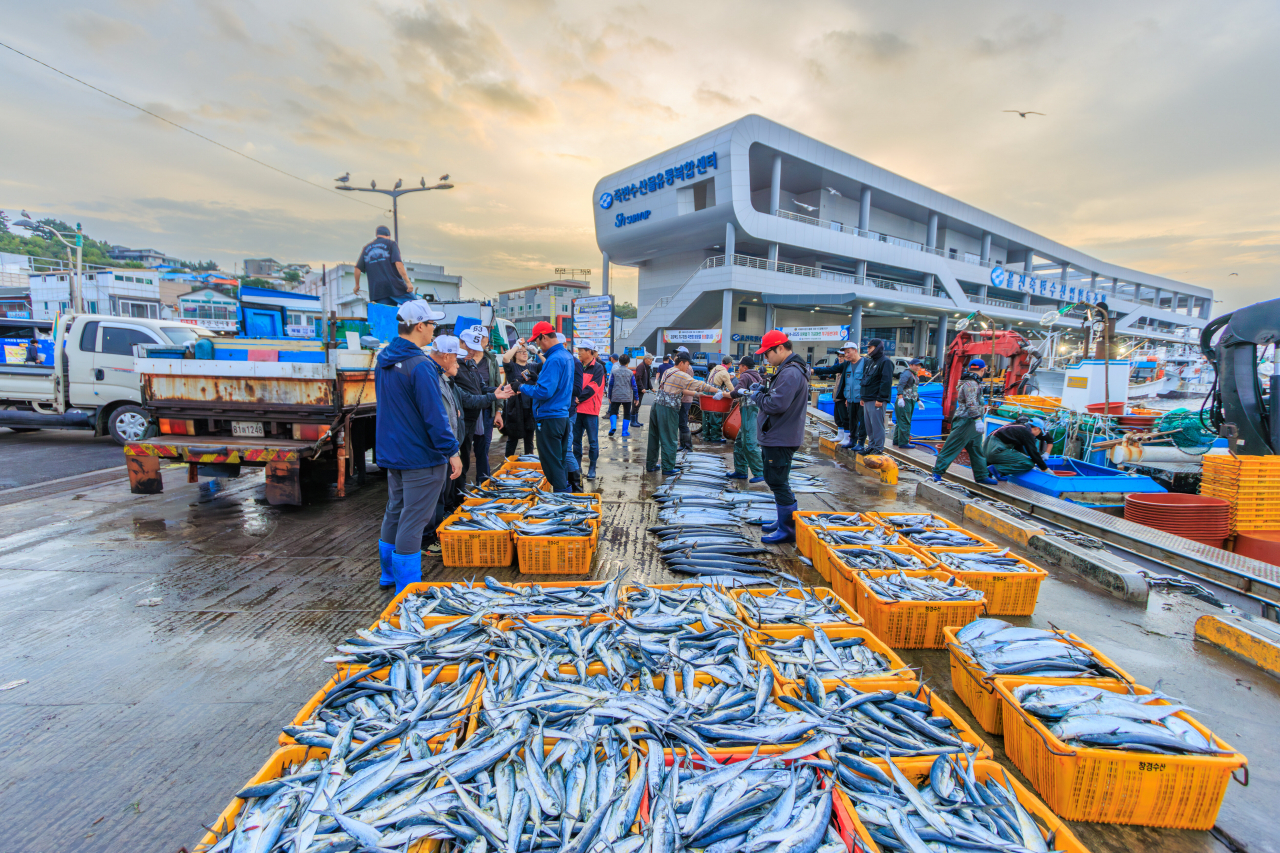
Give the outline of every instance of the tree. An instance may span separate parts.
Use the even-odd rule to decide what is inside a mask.
[[[629,302],[623,302],[621,303],[616,303],[614,309],[614,313],[617,318],[624,319],[634,319],[638,316],[638,312],[636,306]]]
[[[292,283],[296,283],[302,281],[302,276],[301,272],[295,269],[287,269],[282,273],[281,278],[285,281]]]
[[[245,276],[240,278],[240,284],[248,286],[271,289],[278,289],[273,282],[257,277]]]

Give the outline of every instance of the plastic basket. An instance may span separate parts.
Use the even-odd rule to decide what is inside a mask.
[[[446,529],[453,521],[471,519],[471,514],[458,511],[445,520],[436,531],[441,545],[441,555],[445,566],[470,568],[510,566],[514,555],[513,535],[511,530],[486,531],[452,531]],[[521,514],[499,514],[499,518],[505,521],[521,519]]]
[[[824,542],[821,550],[816,552],[831,575],[832,585],[838,595],[848,601],[852,601],[854,594],[851,578],[854,569],[839,559],[838,552],[843,551],[869,550],[871,546],[859,545],[848,545],[836,546]],[[905,545],[878,546],[896,554],[915,558],[922,563],[916,570],[929,569],[929,564],[934,561],[917,548]]]
[[[864,627],[823,627],[824,633],[833,640],[839,639],[862,638],[867,648],[885,656],[891,669],[906,671],[893,675],[875,675],[858,678],[843,678],[821,679],[825,690],[831,691],[840,686],[848,686],[858,691],[869,692],[888,690],[899,692],[915,689],[919,684],[917,674],[908,668],[906,663],[873,634]],[[803,685],[792,679],[785,679],[770,653],[768,640],[789,640],[802,633],[812,638],[813,630],[806,628],[789,628],[784,631],[778,630],[766,630],[748,640],[748,644],[758,662],[772,670],[775,684],[794,686],[797,696],[803,692]]]
[[[586,521],[593,531],[589,537],[566,537],[517,535],[515,539],[520,574],[585,574],[590,571],[598,543],[598,518]]]
[[[951,521],[933,513],[912,513],[900,512],[888,513],[878,512],[869,514],[877,523],[890,529],[897,529],[890,519],[912,516],[929,515],[931,520],[927,526],[957,530],[964,530],[961,526]]]
[[[417,582],[408,585],[390,601],[386,608],[380,613],[370,630],[375,630],[378,624],[384,621],[397,628],[401,627],[399,613],[401,604],[411,595],[422,595],[432,588],[446,588],[458,585],[473,587],[477,585],[470,581],[452,581],[448,582]],[[453,622],[457,622],[467,619],[467,615],[447,615],[433,616],[429,615],[421,618],[425,627],[430,628]]]
[[[1010,692],[1015,685],[1043,682],[1034,678],[997,678],[994,685],[1001,700],[1006,752],[1015,766],[1024,773],[1052,810],[1063,819],[1206,830],[1213,827],[1233,772],[1247,766],[1247,759],[1184,712],[1176,714],[1229,755],[1163,755],[1107,749],[1069,747],[1049,732],[1040,721],[1023,710]],[[1099,688],[1119,693],[1128,692],[1124,685],[1096,684]],[[1153,692],[1137,684],[1132,689],[1140,695]]]
[[[987,614],[992,616],[1018,615],[1022,616],[1034,614],[1040,585],[1049,576],[1045,570],[1027,560],[1009,554],[1021,565],[1029,567],[1034,571],[1024,572],[964,571],[956,569],[941,561],[932,567],[949,573],[969,587],[982,590],[987,600]],[[938,559],[929,549],[922,549],[925,555]],[[939,553],[954,553],[944,550]]]
[[[961,528],[953,528],[959,530],[972,539],[977,541],[978,545],[956,546],[936,546],[915,542],[909,534],[902,537],[906,542],[919,550],[926,550],[944,552],[972,552],[996,550],[1005,550],[999,546],[967,529]]]
[[[1076,839],[1064,822],[1029,790],[1007,774],[996,761],[982,760],[974,763],[974,774],[980,786],[990,777],[1011,788],[1018,800],[1049,836],[1053,837],[1052,849],[1066,853],[1089,853],[1088,849]],[[872,839],[866,827],[858,817],[849,797],[837,786],[833,806],[833,813],[846,844],[851,851],[865,851],[869,853],[886,853]],[[921,786],[928,776],[928,767],[903,769],[904,774],[914,785]]]
[[[806,558],[814,561],[813,551],[817,540],[812,531],[818,528],[818,524],[811,524],[809,519],[817,516],[833,514],[831,510],[811,510],[809,511],[796,511],[793,516],[796,533],[796,549]],[[851,514],[859,514],[868,520],[868,523],[873,523],[872,514],[866,513],[847,513]]]
[[[982,729],[990,734],[1000,734],[1004,732],[1002,704],[995,691],[994,678],[981,668],[965,652],[956,637],[957,629],[948,627],[944,631],[950,655],[951,687],[973,715]],[[1132,677],[1094,647],[1082,641],[1073,634],[1066,634],[1076,646],[1091,651],[1100,663],[1116,671],[1123,679],[1077,678],[1037,678],[1038,682],[1049,684],[1074,684],[1133,683]]]
[[[545,621],[553,619],[581,619],[586,623],[595,623],[612,620],[617,612],[623,615],[629,615],[629,609],[624,606],[620,606],[617,611],[597,613],[586,616],[579,614],[545,612],[534,614],[522,614],[521,618],[531,622]],[[551,581],[517,582],[510,585],[515,588],[557,588],[602,587],[610,581],[594,581],[580,580],[578,581]],[[627,587],[620,586],[618,592],[618,597],[621,601],[625,596]]]
[[[821,622],[816,624],[825,631],[829,629],[861,626],[864,622],[850,604],[831,589],[826,587],[805,588],[811,594],[819,598],[830,596],[835,599],[835,605],[847,616],[848,622]],[[763,630],[775,636],[794,636],[803,634],[812,638],[813,632],[810,626],[793,623],[760,623],[750,616],[744,607],[739,605],[739,617],[751,627]],[[782,595],[791,598],[802,598],[801,592],[793,588],[783,590],[768,587],[757,589],[733,589],[728,591],[729,596],[739,601],[746,596],[760,597]]]
[[[436,753],[454,731],[462,735],[454,743],[460,743],[476,731],[476,715],[480,709],[483,675],[478,671],[471,682],[463,712],[459,712],[457,723],[453,730],[433,737],[428,741],[429,747]],[[328,692],[342,682],[361,672],[376,680],[384,681],[389,674],[390,666],[368,671],[356,666],[344,666],[315,694],[303,706],[289,724],[299,726],[308,722]],[[435,683],[451,683],[457,680],[458,666],[449,666],[444,668]],[[278,736],[278,742],[281,746],[296,745],[296,740],[282,731]],[[423,667],[425,673],[435,667]]]
[[[863,573],[853,573],[852,578],[855,588],[854,607],[866,621],[866,626],[892,648],[943,648],[947,640],[941,631],[945,627],[962,627],[983,614],[986,600],[958,602],[886,601],[877,595],[864,583],[864,579],[885,576],[896,572],[874,571]],[[908,577],[928,576],[945,581],[951,577],[947,573],[939,571],[906,571]]]
[[[833,545],[819,537],[819,533],[824,532],[822,528],[811,527],[809,531],[810,552],[807,556],[813,563],[815,569],[827,581],[833,581],[831,574],[831,569],[826,559],[826,548]],[[824,530],[844,532],[848,531],[859,532],[873,531],[881,529],[878,525],[855,527],[828,527]]]
[[[489,498],[465,498],[460,508],[465,509],[488,503],[494,499]],[[522,507],[522,511],[532,507],[536,502],[532,499],[517,500],[511,499],[504,502],[513,504],[517,504]]]

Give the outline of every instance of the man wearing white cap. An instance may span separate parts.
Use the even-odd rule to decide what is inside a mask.
[[[435,326],[445,316],[423,300],[405,303],[397,313],[399,335],[378,354],[375,381],[377,396],[377,464],[388,472],[388,498],[379,540],[382,587],[395,586],[398,593],[408,584],[421,580],[421,547],[423,530],[434,512],[446,479],[458,477],[462,471],[458,440],[450,419],[454,398],[444,384],[440,359],[424,356],[422,348],[433,343]]]
[[[463,474],[459,481],[459,486],[466,481],[473,447],[480,453],[478,442],[484,433],[485,423],[484,418],[485,412],[492,412],[495,402],[513,396],[513,391],[505,385],[490,385],[485,371],[481,364],[484,358],[482,327],[471,327],[461,332],[458,338],[464,350],[458,358],[458,369],[452,380],[458,392],[463,416],[462,433],[459,437]],[[480,461],[477,457],[477,484],[479,480]]]
[[[575,338],[575,346],[578,362],[575,366],[575,415],[572,428],[572,457],[569,461],[570,481],[577,491],[582,491],[580,475],[583,449],[582,434],[587,433],[590,465],[586,475],[588,479],[595,479],[599,450],[599,417],[607,376],[606,368],[599,358],[596,342],[585,338]]]

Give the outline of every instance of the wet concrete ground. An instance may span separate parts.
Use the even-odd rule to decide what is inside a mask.
[[[0,459],[5,460],[0,472],[0,490],[22,487],[92,471],[123,466],[124,462],[121,447],[109,436],[95,437],[90,431],[74,430],[40,430],[29,432],[15,432],[7,428],[0,428]]]
[[[279,729],[333,672],[322,660],[339,640],[370,624],[392,595],[378,588],[375,541],[386,494],[380,478],[347,498],[292,509],[261,504],[262,479],[256,474],[227,482],[222,490],[187,485],[179,472],[169,472],[165,495],[131,496],[124,481],[0,507],[0,685],[25,678],[28,683],[0,692],[0,837],[5,851],[175,850],[192,844],[235,791],[271,755]],[[1144,608],[1120,602],[1049,565],[1052,577],[1043,584],[1037,615],[1022,622],[1068,628],[1102,649],[1143,683],[1186,699],[1203,722],[1251,758],[1251,786],[1231,786],[1218,826],[1250,851],[1280,851],[1270,826],[1278,778],[1274,732],[1280,685],[1215,649],[1192,642],[1192,624],[1206,606],[1182,595],[1154,595]],[[657,560],[644,527],[655,515],[649,495],[658,475],[642,475],[645,433],[626,442],[602,436],[601,479],[605,519],[593,577],[625,572],[629,579],[652,583],[672,580]],[[831,494],[801,496],[801,508],[914,509],[914,476],[907,474],[897,487],[883,487],[826,459],[810,470],[829,479]],[[1214,851],[1231,849],[1206,833],[1074,824],[1078,837],[1094,851]],[[945,651],[902,652],[963,716],[974,722],[951,688]],[[785,548],[779,565],[815,583],[820,580]],[[443,568],[437,560],[423,571],[427,580],[458,579],[473,573]],[[507,569],[490,571],[501,580],[532,579]],[[986,736],[1006,767],[1000,736]]]

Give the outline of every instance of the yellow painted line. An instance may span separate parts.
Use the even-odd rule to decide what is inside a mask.
[[[1266,671],[1273,676],[1280,677],[1280,646],[1277,642],[1238,623],[1226,621],[1214,615],[1206,614],[1198,619],[1195,626],[1195,637],[1240,657]]]
[[[1046,531],[1041,528],[1023,524],[1017,520],[1008,517],[991,509],[971,503],[965,505],[964,512],[965,519],[981,525],[1023,545],[1027,545],[1032,536],[1045,535]]]

